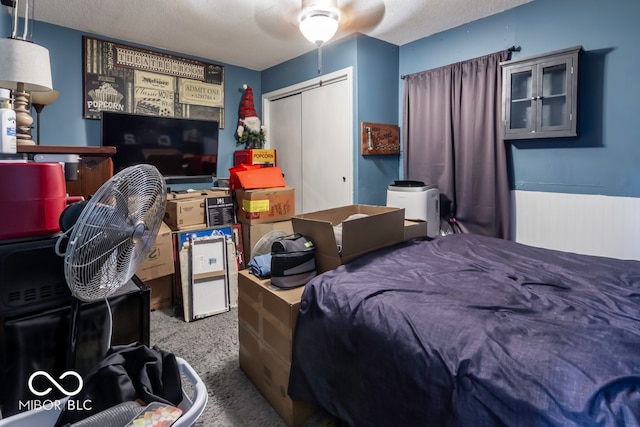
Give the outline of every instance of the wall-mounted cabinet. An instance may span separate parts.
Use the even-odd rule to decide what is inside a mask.
[[[504,140],[519,139],[567,137],[577,136],[577,87],[579,54],[583,50],[580,46],[533,57],[507,61],[501,63],[503,75],[503,108]]]

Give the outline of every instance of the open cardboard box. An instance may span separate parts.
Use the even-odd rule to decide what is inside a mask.
[[[290,218],[289,220],[266,223],[248,224],[242,224],[242,241],[244,248],[244,258],[246,263],[250,262],[253,250],[262,237],[272,231],[282,231],[287,234],[292,234],[293,230]]]
[[[404,237],[406,241],[413,238],[427,237],[429,229],[428,228],[428,224],[426,221],[414,220],[404,220]]]
[[[291,218],[294,232],[309,237],[316,246],[316,266],[319,274],[334,269],[366,253],[402,242],[404,238],[404,209],[391,207],[367,205],[350,205],[336,208],[298,215]],[[340,253],[335,237],[334,227],[342,222],[342,245]],[[349,217],[356,214],[363,214],[367,216],[361,218],[345,221]]]

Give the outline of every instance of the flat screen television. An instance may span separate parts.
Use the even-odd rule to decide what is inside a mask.
[[[217,121],[177,118],[103,111],[101,115],[101,146],[115,146],[117,152],[112,158],[114,166],[114,174],[131,165],[144,163],[151,164],[157,167],[161,174],[168,178],[215,176],[217,164],[219,125]]]

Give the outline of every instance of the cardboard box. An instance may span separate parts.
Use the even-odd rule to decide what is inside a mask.
[[[179,230],[188,227],[201,226],[206,227],[205,204],[205,199],[209,198],[224,197],[229,195],[229,192],[225,190],[206,190],[204,191],[181,193],[169,193],[166,207],[164,220],[172,230]]]
[[[286,423],[289,427],[296,427],[301,425],[320,409],[316,406],[305,402],[291,400],[286,392],[288,385],[290,369],[290,364],[283,361],[272,351],[243,326],[239,325],[239,332],[240,349],[239,360],[240,367],[243,371]]]
[[[176,200],[191,199],[195,198],[218,197],[230,194],[227,190],[220,189],[218,190],[194,190],[196,191],[189,190],[173,192],[169,192],[167,195],[167,201]]]
[[[336,268],[366,253],[402,242],[404,238],[404,209],[390,207],[366,205],[350,205],[341,207],[293,216],[292,221],[294,232],[304,235],[311,239],[316,247],[316,264],[319,274]],[[341,224],[341,252],[338,247],[334,227]],[[363,214],[367,216],[346,221],[350,216]]]
[[[276,149],[244,149],[234,151],[234,167],[242,164],[272,166],[276,164]]]
[[[319,409],[307,403],[292,400],[287,393],[291,361],[292,345],[301,297],[305,287],[284,290],[272,288],[268,279],[262,280],[250,274],[246,269],[238,273],[238,300],[240,363],[241,368],[289,426],[298,426]]]
[[[182,227],[193,226],[206,226],[205,215],[205,203],[204,198],[194,198],[190,199],[183,199],[167,201],[167,204],[165,212],[165,222],[174,230],[178,230]]]
[[[291,350],[301,297],[304,290],[303,286],[290,289],[281,289],[271,286],[270,279],[259,279],[247,270],[238,272],[238,311],[239,321],[268,346],[284,361],[291,362]]]
[[[291,220],[284,221],[281,221],[269,223],[247,224],[243,224],[242,229],[242,237],[245,263],[251,262],[251,254],[258,241],[266,234],[272,231],[282,231],[288,234],[293,234],[293,229]]]
[[[163,222],[156,237],[154,244],[148,254],[146,258],[135,273],[138,278],[144,282],[157,278],[173,274],[175,270],[175,265],[171,229]]]
[[[294,188],[290,187],[279,187],[277,188],[255,189],[251,190],[239,189],[235,190],[238,207],[237,220],[242,223],[250,224],[276,222],[290,219],[295,214],[295,203]]]
[[[427,237],[428,233],[428,225],[426,221],[404,220],[404,240],[407,240],[418,237]]]
[[[151,311],[158,310],[165,308],[169,308],[173,306],[173,286],[174,276],[173,274],[145,281],[144,284],[151,289],[150,304]]]

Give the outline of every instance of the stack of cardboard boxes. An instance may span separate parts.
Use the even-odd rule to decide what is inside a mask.
[[[246,262],[250,261],[252,251],[259,239],[271,231],[275,230],[284,231],[289,234],[293,232],[290,219],[295,213],[295,193],[294,188],[286,186],[281,170],[277,166],[267,167],[241,165],[233,171],[234,175],[232,179],[237,207],[237,221],[242,224],[242,230],[244,253]]]
[[[292,400],[287,393],[296,323],[304,287],[281,289],[272,286],[269,279],[261,280],[245,270],[239,274],[239,298],[238,309],[239,323],[240,367],[289,426],[299,426],[319,408],[308,403]],[[351,205],[332,209],[293,216],[291,220],[293,231],[309,237],[316,245],[316,265],[319,273],[333,269],[371,251],[402,242],[405,238],[404,210],[389,207],[362,205]],[[342,243],[339,251],[333,227],[342,224]],[[356,214],[365,214],[361,218],[348,221],[344,220]]]
[[[231,228],[235,221],[233,203],[229,190],[212,190],[173,192],[168,193],[164,221],[161,226],[153,246],[145,260],[136,272],[136,276],[147,286],[151,288],[151,309],[155,310],[172,307],[180,293],[176,285],[180,280],[180,268],[178,244],[181,236],[191,232],[201,236],[204,230],[209,230],[216,227],[208,227],[208,221],[212,221],[216,226],[224,224]],[[235,280],[235,300],[237,305],[237,274]],[[206,205],[208,200],[214,200],[219,203]],[[239,227],[237,231],[238,237],[240,233]]]
[[[236,189],[236,200],[238,205],[237,218],[242,225],[243,246],[245,251],[245,259],[249,262],[252,251],[259,239],[271,231],[277,230],[284,231],[289,234],[293,233],[291,218],[294,214],[295,206],[295,195],[293,187],[281,187],[258,189]]]
[[[287,393],[292,353],[292,346],[301,298],[304,287],[282,290],[272,287],[269,279],[260,279],[244,270],[239,273],[239,303],[238,307],[239,323],[238,327],[239,339],[239,355],[240,367],[289,426],[298,426],[316,411],[317,407],[303,402],[293,401]]]
[[[242,267],[243,257],[238,255],[236,242],[240,241],[241,231],[235,220],[235,211],[232,197],[229,189],[212,189],[193,191],[173,192],[168,194],[167,207],[165,213],[165,222],[173,232],[175,269],[174,290],[174,304],[178,312],[183,314],[184,320],[189,321],[222,311],[227,311],[231,307],[237,305],[237,270]],[[221,268],[220,272],[226,277],[225,292],[216,292],[217,295],[226,295],[225,301],[209,301],[200,311],[194,303],[195,289],[191,272],[194,260],[188,255],[193,239],[210,239],[218,235],[224,235],[228,237],[224,251],[215,253],[223,253],[224,260],[220,260],[216,254],[215,264]]]

